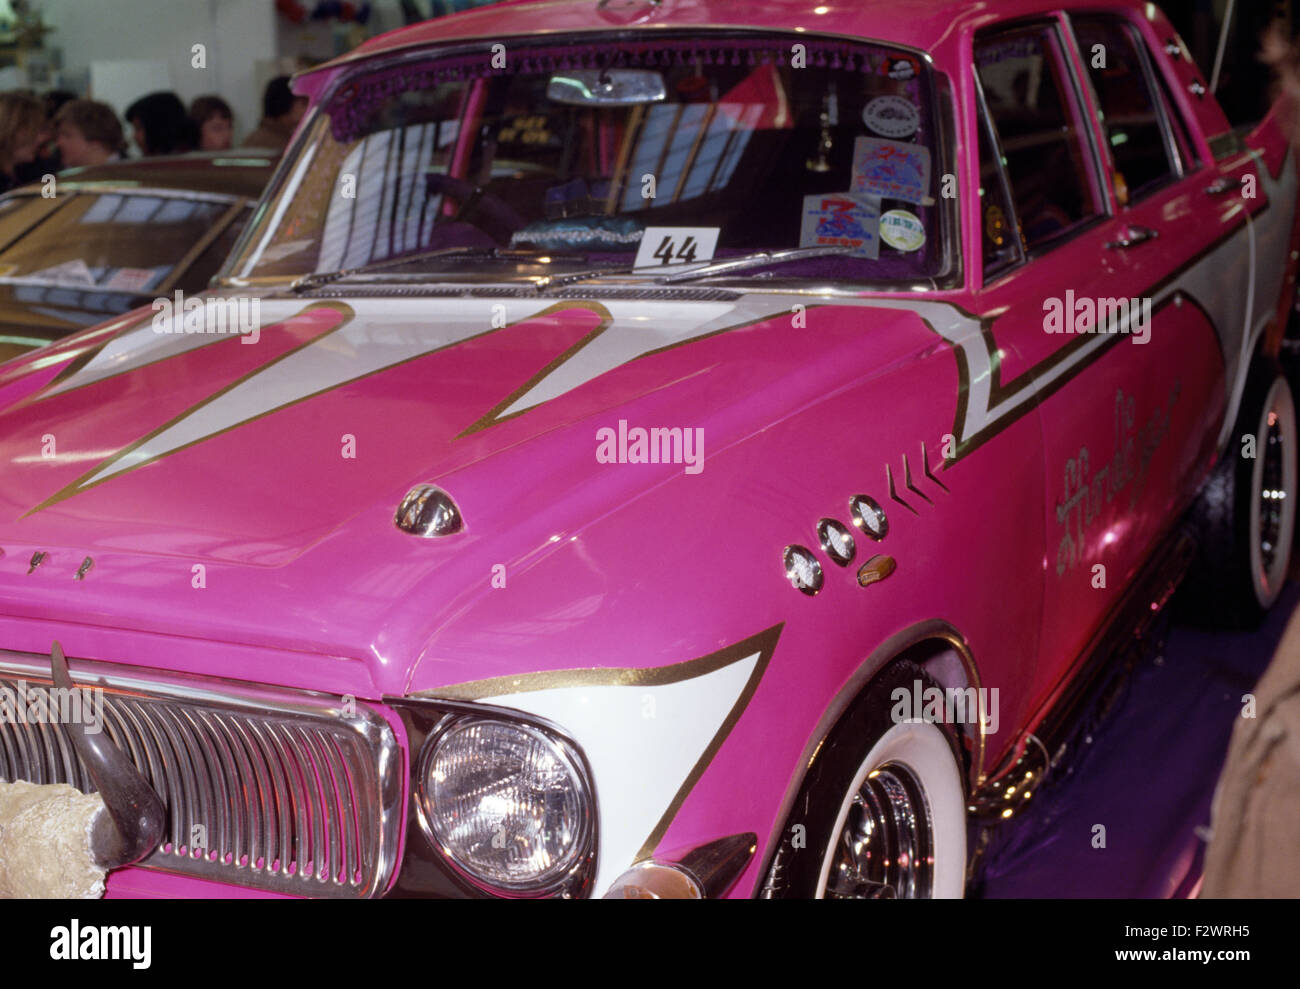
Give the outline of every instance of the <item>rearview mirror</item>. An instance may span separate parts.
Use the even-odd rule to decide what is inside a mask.
[[[575,105],[625,106],[665,101],[666,88],[662,75],[656,71],[639,69],[578,69],[554,75],[549,79],[546,95],[553,102]]]

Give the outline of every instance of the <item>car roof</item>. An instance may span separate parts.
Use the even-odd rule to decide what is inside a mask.
[[[132,187],[190,191],[255,199],[260,197],[279,158],[278,152],[265,149],[241,148],[217,152],[203,152],[125,160],[63,171],[56,176],[60,186],[74,190],[121,187]],[[14,192],[32,192],[41,190],[40,183],[33,183]]]
[[[1137,0],[998,0],[994,3],[959,0],[765,0],[754,5],[733,0],[631,0],[508,0],[384,33],[363,43],[352,52],[301,75],[306,76],[377,55],[416,46],[459,39],[490,38],[584,30],[625,30],[633,27],[650,33],[661,28],[726,28],[793,31],[879,39],[926,52],[952,36],[954,28],[974,28],[986,23],[1066,9],[1127,9],[1145,16],[1150,5]],[[618,10],[631,8],[632,13],[619,15]]]

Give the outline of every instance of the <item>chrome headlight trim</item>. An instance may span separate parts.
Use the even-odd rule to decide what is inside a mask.
[[[482,704],[431,699],[386,697],[383,701],[399,713],[407,727],[410,748],[411,790],[406,852],[392,895],[464,895],[503,898],[578,898],[590,896],[595,876],[599,841],[599,814],[593,775],[582,748],[558,724],[517,710]],[[559,876],[545,883],[502,884],[488,881],[466,868],[438,837],[430,819],[424,783],[426,771],[438,745],[451,729],[484,722],[504,722],[540,735],[562,755],[576,783],[578,800],[584,817],[580,849],[572,865]],[[427,888],[430,865],[451,882],[440,882],[433,888]]]

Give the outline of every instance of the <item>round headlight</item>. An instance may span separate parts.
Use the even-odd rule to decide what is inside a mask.
[[[422,807],[430,835],[459,869],[480,884],[507,891],[545,893],[560,885],[590,850],[593,832],[591,793],[578,757],[565,742],[531,726],[499,720],[469,719],[454,723],[425,747],[420,774]]]

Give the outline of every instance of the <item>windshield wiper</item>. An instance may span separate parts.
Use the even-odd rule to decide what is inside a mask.
[[[449,258],[536,261],[544,256],[553,261],[562,256],[551,252],[503,250],[499,248],[454,247],[414,254],[353,267],[304,275],[290,283],[290,290],[296,293],[317,288],[344,278],[392,269],[423,261]],[[653,278],[657,284],[672,284],[725,273],[764,267],[816,257],[850,255],[854,249],[846,246],[821,246],[796,248],[771,252],[760,252],[708,263],[688,270]],[[659,267],[618,266],[593,269],[539,278],[535,283],[539,293],[607,275],[654,274]]]
[[[655,284],[669,284],[684,282],[717,274],[763,267],[816,257],[849,255],[853,253],[854,247],[837,246],[804,247],[771,252],[759,252],[709,263],[683,271],[654,278]],[[617,266],[543,277],[537,281],[538,291],[544,291],[607,275],[654,274],[658,267]]]
[[[740,271],[817,257],[851,255],[856,248],[836,245],[834,246],[804,247],[772,252],[762,252],[711,262],[699,268],[667,275],[655,280],[659,283],[668,284],[684,282],[733,271]]]
[[[367,274],[404,266],[422,261],[450,258],[519,260],[534,261],[544,257],[554,260],[559,254],[535,251],[511,251],[498,248],[466,247],[452,247],[412,254],[333,271],[313,273],[299,277],[291,283],[290,290],[296,293],[316,288],[354,275]]]

